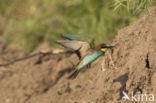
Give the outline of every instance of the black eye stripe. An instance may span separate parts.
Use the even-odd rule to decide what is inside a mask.
[[[116,46],[114,46],[102,46],[102,48],[112,48]]]

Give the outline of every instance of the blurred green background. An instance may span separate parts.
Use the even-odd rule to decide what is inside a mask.
[[[52,41],[60,39],[60,34],[84,34],[91,35],[96,38],[96,43],[102,42],[108,39],[112,39],[117,33],[117,29],[118,30],[130,24],[136,20],[140,16],[148,15],[148,7],[154,4],[153,0],[0,0],[0,27],[0,31],[1,37],[5,39],[9,43],[13,43],[21,46],[25,48],[30,51],[34,50],[39,44],[46,41],[54,48],[58,46]]]

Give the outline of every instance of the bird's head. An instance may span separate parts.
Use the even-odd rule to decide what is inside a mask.
[[[108,46],[105,44],[101,44],[101,49],[100,50],[105,53],[108,49],[111,49],[115,47],[116,46]]]
[[[112,48],[116,46],[108,46],[104,43],[100,43],[102,44],[99,44],[94,47],[93,46],[93,50],[97,51],[101,50],[102,52],[106,52],[107,50]]]
[[[105,45],[106,44],[102,43],[100,44],[99,44],[93,47],[93,50],[98,51],[102,48],[101,47]]]

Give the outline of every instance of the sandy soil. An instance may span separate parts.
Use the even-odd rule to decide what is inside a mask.
[[[116,45],[116,48],[108,52],[103,56],[98,59],[93,63],[89,69],[85,69],[81,72],[79,74],[77,78],[72,80],[66,79],[72,71],[74,66],[78,63],[78,59],[75,54],[67,58],[64,54],[56,55],[42,55],[38,56],[12,64],[6,67],[0,67],[0,103],[121,103],[136,103],[131,100],[122,100],[123,92],[124,90],[130,96],[133,91],[135,95],[136,94],[143,93],[152,94],[155,96],[155,103],[156,101],[156,45],[156,7],[152,7],[150,11],[150,15],[144,19],[142,18],[137,21],[129,26],[122,29],[118,33],[116,37],[110,45]],[[2,40],[0,40],[0,64],[4,63],[14,58],[21,57],[27,54],[23,48],[17,47],[13,45],[8,45]],[[38,48],[45,47],[49,49],[45,44]],[[143,100],[145,101],[140,103],[148,103],[148,101]],[[40,49],[38,49],[33,52],[36,52]]]

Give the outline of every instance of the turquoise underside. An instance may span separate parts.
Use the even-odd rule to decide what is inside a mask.
[[[99,57],[104,54],[102,51],[99,51],[89,54],[83,58],[83,59],[76,68],[76,70],[80,70],[81,69],[90,63],[94,61]]]

